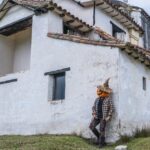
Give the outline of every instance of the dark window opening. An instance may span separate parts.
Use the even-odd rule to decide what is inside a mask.
[[[120,41],[124,41],[125,40],[125,36],[126,32],[120,28],[112,22],[110,22],[112,25],[112,36],[116,38],[122,40]]]
[[[87,38],[87,34],[76,29],[70,26],[66,23],[63,22],[63,34],[75,35],[86,36]]]
[[[49,76],[49,84],[48,89],[49,87],[48,97],[49,101],[63,100],[65,99],[65,95],[66,81],[66,72],[69,71],[70,71],[70,67],[66,68],[65,68],[58,70],[52,71],[44,73],[45,76]]]
[[[75,34],[75,30],[69,27],[67,24],[63,23],[63,33],[66,34]]]
[[[143,90],[147,91],[146,90],[146,79],[147,78],[143,77]]]
[[[54,76],[54,81],[53,96],[53,100],[60,100],[65,99],[65,72],[63,73],[56,74],[52,75]]]

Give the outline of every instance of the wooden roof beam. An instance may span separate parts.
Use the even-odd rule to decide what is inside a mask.
[[[146,66],[150,66],[150,60],[147,58],[145,58],[144,63]]]
[[[69,24],[74,22],[76,20],[73,19],[71,19],[67,21],[64,20],[65,23]]]
[[[141,63],[145,63],[144,62],[145,55],[143,53],[139,52],[139,60]]]
[[[70,25],[75,27],[81,25],[83,25],[81,22],[74,20],[74,22],[70,23]]]

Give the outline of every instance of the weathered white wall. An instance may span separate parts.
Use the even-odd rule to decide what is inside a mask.
[[[139,128],[148,126],[149,128],[150,126],[150,112],[149,107],[150,109],[150,103],[149,99],[150,95],[150,70],[142,64],[136,60],[131,57],[130,57],[124,52],[120,52],[120,56],[119,63],[120,61],[119,74],[119,84],[120,82],[119,89],[119,109],[118,113],[120,121],[120,133],[124,133],[131,134],[135,129],[137,127]],[[142,78],[145,77],[147,81],[147,84],[146,91],[143,90],[143,83]]]
[[[63,20],[56,14],[49,11],[48,14],[48,32],[59,33],[63,33]]]
[[[1,81],[13,78],[17,78],[18,82],[2,85],[0,85],[0,134],[37,134],[41,133],[60,134],[67,133],[65,134],[77,133],[89,137],[93,134],[87,129],[91,119],[91,108],[96,97],[96,86],[104,82],[109,77],[111,77],[110,87],[114,89],[114,96],[113,94],[114,103],[118,103],[118,76],[117,72],[118,68],[118,49],[114,48],[88,45],[53,39],[47,37],[48,27],[50,24],[48,18],[48,14],[40,16],[34,16],[33,23],[33,32],[31,58],[31,70],[24,73],[17,73],[0,78]],[[51,94],[49,88],[53,85],[49,85],[50,79],[48,76],[44,76],[44,72],[65,68],[70,66],[71,70],[66,73],[66,97],[64,101],[59,101],[53,104],[48,97]],[[108,135],[108,139],[116,134],[117,130],[117,126],[111,126],[110,131],[111,134]],[[114,124],[118,123],[115,119]]]
[[[14,35],[15,41],[14,56],[13,68],[13,72],[17,72],[22,70],[26,70],[30,68],[30,63],[31,47],[31,33],[32,31],[30,27],[29,29],[25,30]]]
[[[0,36],[0,76],[7,74],[13,71],[13,59],[14,47],[14,43],[12,39],[11,38],[3,37],[5,36]]]

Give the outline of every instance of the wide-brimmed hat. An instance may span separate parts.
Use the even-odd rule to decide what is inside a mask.
[[[110,93],[108,94],[112,93],[112,89],[110,88],[109,87],[109,82],[110,78],[108,78],[103,85],[101,85],[97,86],[98,89],[105,92]]]

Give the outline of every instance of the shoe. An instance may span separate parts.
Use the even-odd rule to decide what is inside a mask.
[[[107,145],[105,141],[105,137],[102,136],[99,140],[100,140],[99,143],[99,148],[102,148]]]
[[[102,148],[106,146],[102,144],[99,144],[99,148]]]

